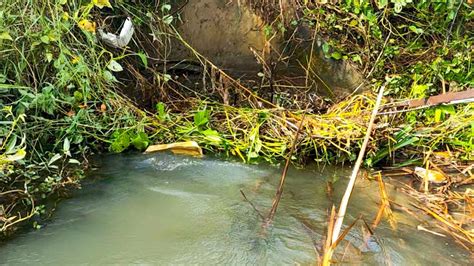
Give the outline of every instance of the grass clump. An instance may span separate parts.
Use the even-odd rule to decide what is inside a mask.
[[[85,155],[109,145],[111,133],[123,128],[135,136],[144,132],[144,113],[131,104],[128,100],[115,91],[117,80],[110,64],[115,61],[114,55],[98,44],[93,29],[93,15],[100,7],[93,1],[58,1],[54,0],[40,1],[6,1],[0,2],[0,110],[1,131],[0,140],[1,145],[0,154],[1,160],[0,175],[0,233],[7,233],[17,223],[44,212],[43,199],[64,192],[64,188],[76,187],[86,165]]]

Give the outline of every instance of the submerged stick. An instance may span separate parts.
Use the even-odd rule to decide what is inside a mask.
[[[381,103],[384,90],[386,83],[379,89],[379,91],[375,105],[368,125],[368,126],[364,140],[351,176],[345,192],[341,201],[334,227],[334,230],[332,234],[332,243],[334,243],[338,240],[341,229],[349,200],[355,184],[356,178],[363,160],[365,153],[365,151],[369,141],[373,127],[375,119],[377,115],[379,107]]]
[[[241,189],[240,188],[240,192],[244,199],[244,200],[248,202],[257,214],[262,220],[263,221],[265,220],[264,216],[261,213],[256,207],[246,196],[243,190]]]
[[[298,138],[304,122],[306,113],[305,115],[304,113],[303,116],[299,126],[296,132],[295,137],[293,141],[292,146],[290,150],[289,155],[286,161],[282,174],[280,178],[280,182],[274,198],[273,200],[271,209],[265,221],[264,227],[270,225],[275,215],[277,208],[282,196],[283,190],[283,188],[285,181],[289,165],[292,155],[295,149]]]

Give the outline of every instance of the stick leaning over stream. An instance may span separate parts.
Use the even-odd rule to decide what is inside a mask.
[[[291,158],[296,146],[300,132],[303,126],[306,114],[303,114],[303,115],[297,130],[287,159],[281,176],[280,179],[279,185],[272,203],[272,206],[269,213],[264,222],[264,227],[265,227],[269,226],[272,222],[283,193],[283,188],[285,181],[289,165]]]
[[[354,187],[356,178],[363,160],[365,153],[366,148],[368,144],[370,138],[374,123],[376,117],[381,103],[386,83],[379,89],[379,92],[377,98],[368,126],[364,140],[356,162],[354,167],[348,184],[340,205],[334,226],[332,234],[332,243],[334,243],[338,240],[341,229],[349,200]]]

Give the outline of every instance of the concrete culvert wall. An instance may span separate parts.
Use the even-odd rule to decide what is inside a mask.
[[[270,36],[268,30],[268,17],[264,17],[263,5],[255,1],[189,0],[184,6],[180,14],[181,20],[178,29],[183,38],[197,51],[221,68],[237,78],[250,79],[255,79],[258,72],[262,72],[262,59],[275,70],[272,77],[276,80],[280,78],[287,80],[287,75],[292,81],[293,85],[302,85],[310,87],[314,93],[331,96],[335,99],[341,98],[350,93],[362,82],[362,77],[354,67],[346,62],[333,60],[325,57],[320,48],[321,40],[317,41],[315,47],[312,42],[314,32],[309,26],[301,25],[296,30],[296,34],[290,33],[284,33],[291,36],[291,40],[287,42],[290,37],[279,33],[273,35],[275,28]],[[291,15],[297,12],[289,0],[273,3],[283,6],[286,20],[290,20]],[[171,56],[178,60],[193,56],[185,49],[176,49]],[[310,60],[311,71],[307,72],[303,69],[308,66]],[[274,11],[279,10],[279,6],[275,6]],[[317,48],[311,53],[311,47]],[[309,82],[305,75],[309,74]],[[277,12],[274,16],[281,15]]]

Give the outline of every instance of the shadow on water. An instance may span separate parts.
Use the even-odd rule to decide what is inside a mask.
[[[88,263],[98,265],[106,263],[177,264],[308,264],[315,261],[314,243],[320,243],[325,231],[328,207],[332,205],[326,194],[326,180],[338,176],[347,177],[351,169],[340,167],[327,167],[323,169],[311,166],[303,170],[290,169],[282,200],[272,226],[264,238],[260,237],[262,220],[240,194],[241,188],[250,200],[264,213],[269,211],[280,173],[280,168],[264,165],[255,166],[211,158],[198,159],[162,154],[144,156],[131,154],[98,157],[99,169],[90,174],[94,181],[86,186],[73,198],[62,203],[52,221],[43,229],[22,234],[0,248],[0,262],[8,264],[41,264],[56,265]],[[396,232],[383,222],[376,230],[377,240],[365,245],[361,228],[354,228],[343,245],[347,253],[343,262],[351,264],[383,264],[387,262],[400,265],[411,264],[449,264],[469,263],[469,257],[446,239],[416,231],[416,221],[400,212],[395,212],[400,226]],[[367,181],[359,182],[350,205],[349,222],[362,214],[370,221],[375,216],[378,199],[378,185]],[[345,183],[343,178],[335,184],[334,198],[338,199],[343,191]],[[392,200],[402,203],[407,200],[399,193],[395,193],[392,189],[389,193]]]

